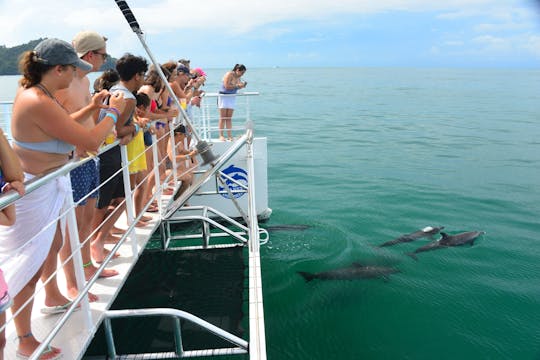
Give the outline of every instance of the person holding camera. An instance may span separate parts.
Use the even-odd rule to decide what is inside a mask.
[[[224,75],[222,84],[219,92],[220,96],[218,97],[219,119],[219,137],[220,141],[225,141],[224,133],[224,129],[227,129],[227,140],[232,142],[232,117],[235,106],[236,96],[234,96],[238,90],[247,87],[247,82],[241,80],[241,78],[245,73],[247,69],[243,64],[236,64],[233,69]]]

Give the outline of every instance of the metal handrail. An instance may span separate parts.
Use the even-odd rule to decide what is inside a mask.
[[[105,319],[104,323],[108,349],[108,354],[110,358],[115,359],[117,355],[112,331],[111,319],[120,318],[158,316],[167,316],[177,320],[181,319],[186,320],[195,324],[231,343],[243,350],[243,353],[247,353],[249,343],[243,339],[224,330],[202,319],[187,312],[175,309],[167,308],[154,308],[150,309],[136,309],[114,310],[109,310],[105,312]],[[182,344],[180,321],[174,321],[175,343],[175,352],[177,356],[182,357],[184,352]]]
[[[216,173],[232,156],[238,152],[243,145],[247,142],[249,136],[253,136],[252,132],[246,131],[246,134],[242,135],[224,154],[220,156],[212,166],[194,183],[182,194],[170,204],[168,205],[166,213],[163,216],[164,220],[170,218],[174,212],[190,198],[201,187],[208,181],[210,177]]]

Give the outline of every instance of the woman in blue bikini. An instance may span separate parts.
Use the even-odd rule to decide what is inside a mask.
[[[87,117],[102,107],[102,102],[107,92],[96,95],[88,106],[70,116],[53,95],[58,90],[67,88],[74,79],[76,67],[88,71],[93,67],[80,59],[71,45],[64,41],[56,39],[48,39],[39,43],[34,50],[24,53],[19,64],[23,76],[20,82],[21,86],[14,101],[11,123],[11,129],[13,136],[13,149],[20,161],[26,180],[51,171],[66,164],[75,146],[95,152],[118,120],[116,113],[124,109],[125,103],[122,96],[111,96],[110,107],[115,110],[108,111],[103,121],[93,128],[88,129],[76,122],[82,116]],[[53,243],[61,244],[61,233],[56,220],[71,189],[68,174],[49,182],[18,200],[16,204],[16,214],[17,220],[13,226],[0,226],[0,259],[13,301],[12,311],[18,340],[17,357],[23,359],[28,358],[40,344],[31,331],[32,298],[45,260]],[[49,360],[61,358],[61,349],[50,347],[38,357],[42,360]]]

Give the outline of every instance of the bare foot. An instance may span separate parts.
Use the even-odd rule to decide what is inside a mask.
[[[62,306],[66,304],[71,302],[71,300],[65,297],[60,293],[55,291],[51,291],[50,293],[46,293],[46,295],[44,303],[46,307],[49,307]]]
[[[121,229],[115,226],[114,226],[111,231],[111,234],[118,235],[123,235],[126,231],[125,229]]]
[[[148,223],[141,220],[137,222],[135,226],[135,227],[139,228],[143,228],[147,226],[148,224]]]
[[[145,216],[143,215],[140,220],[145,222],[149,222],[149,221],[153,220],[153,218],[149,216]]]
[[[106,278],[118,275],[119,274],[117,270],[111,269],[105,269],[100,273],[99,278]],[[85,268],[85,277],[86,281],[90,280],[96,273],[98,268],[93,266]]]
[[[99,264],[102,263],[105,258],[110,254],[110,250],[103,248],[105,247],[98,248],[93,245],[95,244],[91,244],[91,254],[93,261]],[[113,257],[113,259],[120,257],[120,253],[115,253]]]
[[[104,243],[107,244],[117,244],[121,237],[117,235],[111,234],[105,239]]]
[[[225,141],[226,140],[224,136],[220,136],[219,139],[219,141]]]
[[[77,288],[71,288],[66,292],[68,292],[68,296],[72,299],[75,299],[78,295],[79,293]],[[99,300],[99,297],[96,295],[90,292],[88,292],[88,301],[91,302],[95,302]]]
[[[37,348],[41,344],[34,337],[31,332],[18,337],[19,343],[17,352],[17,356],[21,358],[28,358]],[[42,360],[46,360],[55,358],[62,351],[58,348],[50,346],[48,349],[43,352],[39,359]]]

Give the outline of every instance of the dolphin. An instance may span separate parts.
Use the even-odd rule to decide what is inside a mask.
[[[383,243],[377,247],[383,247],[390,246],[401,243],[408,242],[425,237],[429,237],[438,233],[444,228],[444,226],[434,227],[429,226],[417,231],[409,234],[403,235],[393,240]]]
[[[413,253],[406,254],[410,256],[414,259],[417,260],[416,254],[422,252],[440,249],[449,247],[460,246],[467,244],[471,246],[474,244],[474,240],[481,235],[486,233],[483,231],[472,231],[470,232],[465,232],[454,235],[448,235],[447,233],[441,232],[441,238],[426,245],[416,249]]]
[[[309,225],[301,224],[284,224],[282,225],[273,225],[266,227],[267,231],[271,232],[280,231],[292,231],[296,230],[301,231],[311,228],[310,227]]]
[[[351,266],[317,273],[311,273],[299,271],[298,273],[308,282],[315,279],[328,280],[352,280],[356,279],[383,278],[387,281],[390,274],[400,272],[398,269],[392,267],[378,266],[363,265],[355,261]]]

